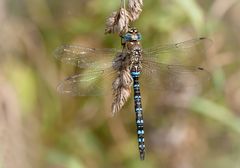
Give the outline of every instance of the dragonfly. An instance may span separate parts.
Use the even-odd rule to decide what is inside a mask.
[[[114,114],[121,110],[131,93],[131,89],[133,87],[134,107],[136,118],[136,127],[138,146],[141,161],[145,159],[144,121],[143,116],[142,100],[140,86],[141,75],[147,76],[151,81],[162,76],[167,76],[171,79],[175,80],[187,75],[208,76],[202,74],[208,74],[208,71],[201,67],[195,66],[187,66],[175,64],[166,64],[159,61],[159,56],[170,53],[178,54],[183,51],[187,51],[190,49],[203,44],[209,44],[210,40],[206,38],[198,38],[172,44],[162,45],[146,49],[143,49],[141,45],[142,35],[136,28],[130,28],[125,34],[121,36],[122,49],[111,48],[113,49],[102,48],[104,49],[89,48],[78,45],[62,45],[55,50],[55,57],[63,63],[71,64],[81,69],[86,69],[86,72],[72,75],[60,82],[57,88],[58,93],[76,96],[84,96],[95,93],[95,91],[99,89],[99,85],[97,81],[100,77],[104,78],[110,76],[110,74],[115,74],[115,77],[112,83],[113,98],[112,107],[112,113]]]

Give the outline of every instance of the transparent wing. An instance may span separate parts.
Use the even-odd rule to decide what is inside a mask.
[[[62,45],[55,50],[54,54],[56,58],[65,63],[74,65],[81,68],[85,68],[104,69],[112,66],[112,60],[116,54],[117,52],[121,52],[121,50],[115,49],[102,49],[88,48],[77,45]]]
[[[113,70],[109,71],[107,71],[101,70],[103,71],[87,72],[79,74],[75,74],[64,79],[57,87],[57,91],[62,94],[73,96],[92,96],[102,95],[104,91],[104,83],[105,85],[104,79],[108,79],[115,73]]]
[[[156,85],[160,84],[164,88],[169,88],[174,89],[174,87],[178,87],[179,85],[190,86],[195,86],[209,81],[209,80],[211,76],[209,72],[203,68],[201,67],[193,66],[173,65],[156,62],[149,60],[144,60],[142,61],[143,71],[143,75],[146,80],[146,77],[148,81],[147,85]]]
[[[144,49],[143,54],[146,57],[156,59],[154,58],[160,59],[158,58],[163,58],[163,60],[165,55],[170,60],[169,55],[177,57],[180,57],[181,55],[188,56],[192,55],[194,53],[198,53],[202,54],[207,48],[211,46],[212,42],[211,40],[207,38],[201,37],[202,38],[198,38],[189,40],[186,41],[173,44],[161,45],[146,49]]]

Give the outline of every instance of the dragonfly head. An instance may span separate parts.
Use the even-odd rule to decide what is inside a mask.
[[[136,28],[129,28],[128,32],[124,35],[123,34],[122,39],[123,43],[129,42],[133,42],[140,41],[142,37],[141,36],[141,35]]]

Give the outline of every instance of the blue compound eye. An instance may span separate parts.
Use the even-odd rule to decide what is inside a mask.
[[[123,38],[124,38],[125,41],[131,41],[132,39],[132,34],[128,33],[126,34],[125,34]]]
[[[137,33],[137,40],[141,40],[142,38],[141,34],[139,33]]]
[[[124,40],[127,41],[140,41],[142,38],[140,33],[134,34],[134,35],[130,33],[126,33],[123,37]]]

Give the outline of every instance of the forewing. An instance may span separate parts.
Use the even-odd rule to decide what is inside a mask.
[[[101,49],[89,48],[77,45],[62,45],[55,50],[54,54],[57,59],[58,59],[62,62],[69,64],[71,64],[80,68],[84,68],[103,69],[108,68],[112,66],[112,60],[118,51],[119,53],[120,51],[121,50],[113,49]]]
[[[104,77],[105,79],[108,78],[108,79],[115,73],[112,71],[105,71],[101,70],[103,71],[93,72],[89,72],[80,74],[76,74],[68,77],[65,79],[58,85],[57,90],[59,93],[72,96],[96,96],[103,95],[104,89]]]
[[[196,55],[200,55],[202,56],[208,47],[209,48],[212,44],[212,40],[211,40],[207,38],[201,37],[202,38],[198,38],[189,40],[186,41],[173,44],[161,45],[146,49],[144,49],[143,54],[146,58],[154,60],[164,60],[164,61],[168,60],[177,59],[181,60],[186,59],[189,55],[191,58],[194,54],[194,56],[196,60]]]

